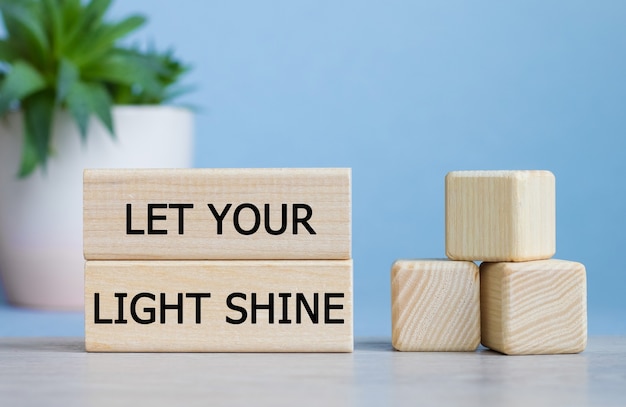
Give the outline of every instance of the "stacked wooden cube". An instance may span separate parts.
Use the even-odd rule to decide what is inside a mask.
[[[87,351],[278,352],[351,352],[353,348],[351,229],[351,174],[349,169],[226,169],[136,170],[85,170],[84,177],[85,330],[85,342]]]
[[[584,265],[576,262],[552,259],[556,247],[555,218],[555,177],[550,171],[457,171],[446,175],[446,254],[449,260],[416,260],[395,262],[392,271],[392,338],[395,349],[406,351],[474,351],[479,343],[504,354],[540,354],[577,353],[585,349],[587,337],[586,290],[586,274]],[[479,268],[474,261],[482,261]]]

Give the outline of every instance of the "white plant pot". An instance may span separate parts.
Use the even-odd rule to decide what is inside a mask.
[[[99,121],[92,118],[86,143],[82,143],[76,126],[67,112],[58,112],[55,117],[52,141],[54,154],[49,160],[46,172],[39,171],[24,180],[17,179],[22,143],[22,117],[20,113],[10,114],[5,121],[0,119],[0,275],[9,302],[17,305],[48,309],[82,309],[84,300],[84,263],[82,245],[82,177],[84,168],[186,168],[192,165],[193,133],[193,115],[186,109],[164,106],[119,106],[112,109],[117,139],[111,138]]]

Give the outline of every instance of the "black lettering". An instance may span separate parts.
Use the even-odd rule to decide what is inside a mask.
[[[288,298],[292,296],[291,295],[290,293],[279,293],[278,295],[282,300],[282,318],[277,322],[280,324],[289,324],[292,322],[288,317]]]
[[[284,233],[287,227],[287,204],[281,204],[281,227],[277,230],[272,230],[270,222],[270,204],[265,204],[264,206],[265,224],[265,228],[268,233],[272,235],[279,235]]]
[[[217,212],[213,204],[208,204],[208,206],[211,211],[217,222],[217,235],[221,235],[223,231],[223,227],[222,223],[226,215],[230,208],[231,208],[232,204],[228,203],[225,207],[221,214]]]
[[[160,209],[167,208],[167,204],[148,204],[148,234],[167,234],[167,230],[159,229],[153,229],[153,222],[156,220],[166,220],[166,215],[154,215],[153,212],[154,208]]]
[[[127,293],[115,293],[114,296],[119,299],[118,300],[118,319],[114,321],[117,324],[127,324],[127,320],[125,319],[124,318],[124,298],[128,297],[127,296]]]
[[[150,324],[155,322],[155,307],[146,307],[142,310],[151,316],[147,319],[143,319],[138,316],[136,310],[137,306],[137,302],[142,298],[148,298],[154,301],[155,299],[155,295],[147,292],[143,292],[138,294],[134,296],[131,302],[131,315],[134,321],[140,324]]]
[[[126,203],[126,232],[128,235],[135,234],[143,234],[146,232],[143,230],[136,230],[132,229],[132,206],[129,202],[127,205]]]
[[[241,313],[241,318],[237,319],[233,319],[227,316],[225,321],[230,324],[241,324],[245,322],[247,318],[247,312],[244,307],[238,306],[233,304],[233,298],[240,298],[246,301],[246,294],[242,293],[231,293],[227,298],[227,304],[228,308]]]
[[[201,322],[201,299],[204,298],[210,298],[212,294],[208,293],[186,293],[186,298],[195,298],[196,302],[195,307],[196,312],[196,316],[195,320],[196,324],[200,324]]]
[[[318,293],[314,293],[313,302],[313,308],[312,310],[303,293],[296,293],[296,323],[300,324],[302,319],[301,314],[302,307],[303,305],[312,323],[317,324],[319,320],[319,297]]]
[[[251,314],[252,312],[251,323],[256,325],[257,317],[257,310],[261,310],[265,309],[268,310],[268,322],[273,325],[274,321],[274,294],[269,292],[268,296],[269,302],[268,304],[257,304],[257,294],[252,292],[251,307]]]
[[[330,304],[330,298],[344,298],[344,293],[325,293],[325,324],[343,324],[345,319],[330,319],[330,309],[343,309],[343,304]]]
[[[243,235],[250,235],[255,233],[258,229],[260,225],[260,213],[257,207],[250,203],[243,203],[238,206],[235,210],[233,219],[235,228],[237,232]],[[246,208],[251,209],[254,214],[255,219],[253,227],[249,230],[245,230],[240,226],[239,221],[239,216],[241,211]]]
[[[169,204],[169,208],[177,208],[178,210],[178,222],[179,220],[178,234],[180,235],[184,234],[184,209],[193,209],[194,205],[192,204]]]
[[[112,324],[114,320],[110,319],[104,319],[100,318],[100,306],[99,301],[100,297],[99,293],[94,293],[94,323],[97,324]]]
[[[309,205],[305,204],[293,204],[293,234],[296,235],[298,234],[298,223],[302,223],[302,224],[311,235],[315,235],[316,233],[313,228],[309,225],[308,221],[312,218],[312,209]],[[301,219],[298,215],[298,209],[304,209],[306,212],[305,216]]]
[[[169,309],[178,311],[178,324],[183,324],[183,294],[178,292],[177,297],[177,304],[165,304],[165,293],[160,293],[160,323],[163,324],[165,323],[165,312]]]

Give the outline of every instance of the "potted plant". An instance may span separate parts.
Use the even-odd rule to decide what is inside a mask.
[[[182,92],[176,85],[187,68],[170,53],[121,45],[119,41],[145,23],[145,18],[135,15],[113,23],[104,18],[112,0],[0,0],[0,9],[6,33],[0,42],[0,275],[9,301],[15,304],[52,309],[80,309],[83,302],[82,218],[82,172],[83,168],[138,167],[189,167],[192,159],[193,116],[188,109],[161,105]]]

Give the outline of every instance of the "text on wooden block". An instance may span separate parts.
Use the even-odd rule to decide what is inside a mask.
[[[207,259],[349,259],[351,255],[351,174],[349,169],[204,169],[132,170],[86,170],[84,174],[84,255],[87,260],[162,259],[200,260]]]
[[[85,269],[85,338],[87,351],[132,351],[297,352],[352,352],[352,260],[317,261],[87,261]]]

